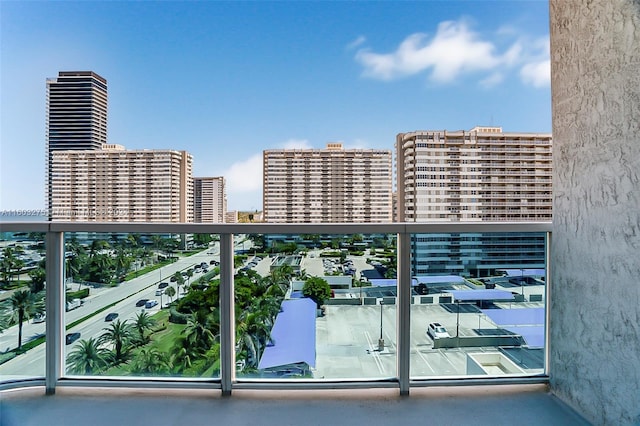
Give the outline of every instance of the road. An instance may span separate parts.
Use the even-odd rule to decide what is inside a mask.
[[[117,312],[121,320],[134,319],[137,313],[146,309],[134,306],[136,302],[141,299],[157,300],[159,305],[147,310],[152,315],[160,309],[161,297],[163,304],[169,301],[167,295],[155,296],[158,284],[163,281],[170,282],[171,275],[178,271],[183,271],[203,262],[209,263],[213,259],[219,260],[219,246],[212,247],[191,256],[182,258],[175,262],[123,283],[117,287],[92,289],[90,297],[86,298],[82,306],[65,314],[65,323],[69,324],[114,303],[116,305],[67,330],[67,333],[76,332],[81,332],[81,339],[100,336],[104,328],[109,326],[104,317],[110,312]],[[0,375],[3,381],[12,377],[21,378],[39,376],[44,375],[45,363],[45,344],[39,346],[5,363],[0,366]],[[34,324],[26,321],[23,325],[23,343],[45,334],[45,323]],[[17,346],[17,326],[13,326],[0,335],[0,348],[9,348]],[[67,354],[76,345],[78,341],[65,347]],[[198,278],[203,273],[195,273],[190,282]]]

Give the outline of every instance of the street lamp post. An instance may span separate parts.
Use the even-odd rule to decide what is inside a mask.
[[[383,308],[384,302],[382,299],[380,302],[380,335],[378,343],[378,349],[379,351],[383,351],[385,346],[383,336]]]
[[[457,316],[456,333],[456,338],[460,337],[459,336],[459,315],[460,311],[459,304],[459,300],[456,300],[457,308]]]

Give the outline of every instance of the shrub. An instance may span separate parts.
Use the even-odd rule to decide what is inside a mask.
[[[331,297],[331,289],[327,281],[319,277],[311,277],[305,281],[302,292],[304,296],[312,299],[316,304],[319,309],[323,305],[325,301]]]
[[[170,311],[169,322],[177,324],[187,324],[189,317],[189,315],[185,314],[179,312],[173,308],[171,308]]]

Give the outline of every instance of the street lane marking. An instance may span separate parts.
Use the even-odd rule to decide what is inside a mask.
[[[378,350],[374,348],[373,343],[368,332],[364,330],[364,334],[368,342],[370,349],[370,353],[373,357],[376,364],[381,374],[385,374],[385,371],[379,356]]]

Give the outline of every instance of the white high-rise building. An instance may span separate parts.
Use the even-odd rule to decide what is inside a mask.
[[[468,131],[419,131],[399,134],[396,139],[397,171],[397,220],[403,222],[552,221],[552,136],[546,133],[508,133],[497,127],[476,127]],[[413,235],[411,249],[412,272],[416,275],[450,275],[483,276],[494,274],[499,268],[545,268],[545,234],[527,233],[437,233]]]
[[[263,210],[265,222],[279,223],[392,222],[392,152],[388,150],[364,149],[344,149],[340,143],[328,143],[326,149],[283,149],[265,150],[263,154]]]
[[[397,220],[401,222],[467,221],[550,221],[552,217],[552,135],[547,133],[525,133],[505,132],[499,127],[476,127],[468,131],[420,131],[398,134],[396,142],[398,202]]]
[[[79,151],[73,150],[55,151],[51,153],[51,220],[58,221],[175,222],[193,222],[193,196],[192,155],[185,151],[163,150],[125,150],[123,146],[104,144],[101,150],[89,150]]]
[[[223,177],[194,177],[194,221],[197,223],[224,223],[226,216],[226,203],[225,182]]]

